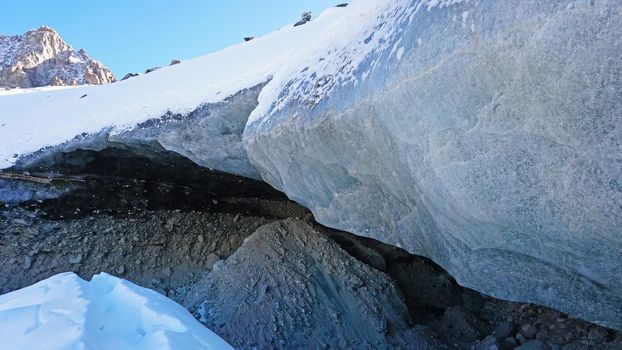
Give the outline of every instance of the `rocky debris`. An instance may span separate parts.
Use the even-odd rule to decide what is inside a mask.
[[[0,287],[0,295],[21,288],[62,272],[73,271],[86,278],[103,271],[122,276],[144,286],[149,287],[169,296],[174,296],[177,289],[194,283],[222,257],[229,257],[242,243],[243,239],[269,220],[260,217],[240,216],[236,222],[231,214],[164,211],[116,216],[101,214],[92,214],[87,217],[60,221],[36,218],[24,226],[11,218],[23,216],[23,209],[14,209],[0,213],[0,280],[5,281]],[[178,223],[169,230],[164,225],[173,218]],[[202,235],[206,237],[202,243],[196,238]],[[26,234],[38,230],[42,235]],[[16,257],[23,257],[14,263]]]
[[[78,254],[74,256],[70,256],[68,260],[69,264],[77,264],[81,263],[82,259],[82,255],[80,254]]]
[[[326,236],[299,220],[289,219],[264,226],[247,238],[241,248],[226,260],[223,266],[207,275],[193,287],[182,302],[203,319],[208,327],[235,347],[284,349],[303,348],[403,348],[436,349],[440,346],[423,327],[410,327],[407,307],[399,291],[389,276],[364,264],[352,257]]]
[[[128,73],[120,80],[126,80],[139,75],[138,73]]]
[[[513,322],[509,321],[505,321],[500,324],[494,329],[494,335],[497,340],[504,340],[514,335],[514,331],[516,330],[516,326]]]
[[[469,308],[469,311],[476,315],[486,324],[496,324],[495,328],[484,340],[479,342],[475,348],[479,350],[488,349],[491,342],[490,338],[494,338],[495,342],[501,350],[524,349],[541,349],[556,350],[560,348],[566,350],[577,349],[615,349],[622,348],[622,332],[612,330],[577,319],[571,318],[563,313],[535,305],[496,301],[492,299],[486,301],[484,307],[477,309]],[[484,327],[482,331],[484,335],[488,329]]]
[[[181,60],[177,59],[173,59],[173,61],[172,59],[169,65],[175,65],[181,63]]]
[[[45,86],[55,86],[110,83],[115,81],[114,74],[101,63],[89,57],[83,49],[76,51],[63,40],[56,31],[43,25],[38,29],[29,31],[22,35],[8,36],[0,35],[0,87],[15,88],[27,88]]]
[[[160,66],[155,66],[157,67],[148,68],[150,69],[145,70],[144,74],[147,74],[152,72],[161,68]]]
[[[349,6],[348,5],[348,3],[342,3],[334,6],[340,8],[341,8]]]
[[[243,38],[245,42],[247,42],[252,40],[256,37],[245,37]]]
[[[536,336],[538,329],[533,326],[530,324],[524,324],[520,329],[520,334],[526,338],[527,339],[534,339]]]
[[[124,210],[97,214],[81,209],[75,218],[59,220],[42,217],[40,212],[8,207],[0,212],[0,292],[5,293],[61,272],[72,270],[87,278],[103,270],[123,277],[167,295],[178,302],[203,301],[210,269],[223,274],[217,280],[230,283],[231,289],[249,295],[242,305],[253,309],[254,300],[265,306],[266,298],[282,307],[270,309],[275,320],[285,320],[292,315],[306,315],[305,321],[313,322],[311,303],[333,306],[352,296],[372,298],[370,302],[361,305],[377,305],[379,309],[399,310],[404,320],[400,322],[432,334],[443,347],[453,349],[490,349],[480,345],[489,343],[502,350],[512,349],[528,342],[517,325],[531,325],[537,329],[536,338],[555,349],[554,345],[564,346],[568,349],[619,349],[622,345],[622,333],[570,318],[556,311],[533,305],[506,302],[489,298],[458,286],[448,275],[427,259],[413,256],[402,250],[376,241],[326,229],[312,222],[312,218],[285,205],[270,205],[269,201],[244,202],[234,201],[240,210],[237,214],[171,210],[136,212]],[[306,224],[295,220],[295,225],[281,233],[262,236],[266,241],[248,238],[254,231],[278,217],[296,217],[306,217]],[[317,292],[310,294],[299,289],[323,290],[328,286],[357,286],[362,291],[346,289],[347,293],[336,293],[338,300]],[[225,278],[236,264],[255,266],[241,279]],[[248,245],[243,256],[249,258],[223,261],[236,251],[245,240]],[[251,329],[266,340],[273,336],[272,328],[257,326]],[[388,294],[378,300],[378,283],[364,280],[378,276]],[[116,198],[108,197],[107,202],[120,203],[125,195],[113,189]],[[75,211],[77,203],[64,201],[61,206]],[[338,317],[344,323],[353,312],[340,313]],[[332,309],[321,318],[333,320],[336,315]],[[358,310],[357,304],[345,303],[347,310]],[[270,213],[271,219],[248,213]],[[309,252],[314,265],[306,258],[296,258]],[[276,252],[263,254],[265,246],[273,248]],[[69,262],[81,253],[81,261],[75,264]],[[284,224],[278,222],[264,229],[271,230]],[[309,239],[307,231],[312,223],[314,232]],[[277,258],[294,250],[293,257]],[[350,277],[351,269],[356,270],[368,266]],[[185,199],[172,197],[168,201],[181,201]],[[295,272],[280,276],[285,269]],[[264,287],[268,296],[259,297]],[[396,289],[401,297],[393,301]],[[259,244],[261,249],[249,253]],[[260,209],[264,206],[271,206],[270,210]],[[408,283],[414,283],[414,288],[409,289]],[[344,266],[336,262],[344,259]],[[189,309],[197,311],[196,304]],[[285,332],[282,336],[290,343]],[[330,263],[325,272],[326,260]],[[228,201],[220,200],[222,206]]]
[[[32,265],[32,260],[29,256],[25,256],[22,264],[22,268],[25,270],[30,269],[30,268]]]
[[[312,16],[311,12],[303,12],[299,21],[294,24],[294,27],[306,24],[307,23],[312,20]]]

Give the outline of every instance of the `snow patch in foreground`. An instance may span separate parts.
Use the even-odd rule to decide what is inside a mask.
[[[193,318],[191,314],[180,305],[156,292],[136,285],[128,281],[103,273],[94,276],[90,282],[84,280],[73,273],[69,272],[56,275],[28,287],[0,296],[0,337],[3,349],[44,349],[48,350],[61,349],[133,349],[233,349],[230,345]]]

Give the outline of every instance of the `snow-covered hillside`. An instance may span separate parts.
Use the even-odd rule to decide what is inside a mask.
[[[226,342],[196,321],[188,311],[171,300],[156,292],[104,273],[94,276],[90,282],[83,280],[73,273],[62,273],[25,288],[0,296],[0,336],[2,349],[20,350],[103,349],[131,350],[202,349],[208,350],[225,349],[233,349]]]
[[[58,33],[51,28],[43,26],[38,29],[29,31],[22,35],[8,36],[0,34],[0,87],[11,88],[26,88],[53,85],[54,86],[94,84],[103,84],[115,81],[114,75],[101,63],[89,57],[83,49],[76,51],[63,40]]]
[[[167,112],[186,114],[196,110],[200,105],[218,103],[246,88],[250,88],[267,81],[278,71],[291,65],[292,58],[305,47],[322,38],[322,33],[347,9],[333,8],[324,12],[319,18],[304,25],[295,27],[289,25],[275,32],[212,54],[170,66],[130,79],[100,86],[85,86],[59,90],[24,90],[20,93],[0,91],[0,169],[8,167],[16,161],[16,155],[25,155],[44,147],[57,145],[84,133],[96,133],[105,128],[112,128],[112,133],[120,133],[150,119],[163,117]]]

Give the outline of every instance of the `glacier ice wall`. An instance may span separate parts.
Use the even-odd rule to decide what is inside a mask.
[[[260,175],[248,159],[242,143],[242,134],[248,118],[257,105],[257,97],[264,84],[243,90],[221,102],[204,104],[188,114],[168,113],[159,118],[150,119],[131,127],[118,130],[111,128],[105,128],[99,132],[80,135],[71,140],[56,146],[44,148],[37,152],[20,157],[12,170],[25,170],[35,167],[44,168],[54,165],[58,154],[72,152],[78,149],[100,151],[107,148],[129,149],[138,154],[162,162],[166,162],[166,151],[171,151],[185,157],[202,166],[238,175],[258,179]]]
[[[322,224],[381,240],[434,259],[463,285],[500,298],[544,304],[603,325],[622,329],[622,2],[613,0],[501,1],[359,1],[353,3],[335,27],[342,26],[336,39],[276,77],[260,94],[260,103],[244,132],[244,143],[251,161],[265,180],[312,210]],[[339,36],[357,35],[356,40],[339,40]]]

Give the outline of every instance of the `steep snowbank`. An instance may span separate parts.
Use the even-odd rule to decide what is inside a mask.
[[[184,308],[158,293],[104,273],[97,275],[89,282],[83,280],[73,273],[62,273],[22,289],[0,296],[0,335],[3,349],[43,349],[47,350],[64,349],[116,349],[120,350],[157,349],[232,349],[227,343],[195,320]]]

